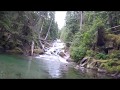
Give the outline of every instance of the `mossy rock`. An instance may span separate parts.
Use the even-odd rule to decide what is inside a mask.
[[[11,50],[6,50],[7,53],[11,53],[18,54],[23,54],[23,50],[21,48],[17,47]]]
[[[33,53],[38,54],[44,54],[44,51],[43,50],[39,48],[40,49],[34,49]]]
[[[105,62],[101,63],[100,68],[102,68],[108,71],[109,73],[120,72],[120,61],[118,60],[114,61],[116,60],[107,60],[107,62]]]
[[[110,34],[106,34],[105,37],[106,41],[110,41],[114,42],[117,46],[120,45],[120,35]]]
[[[120,59],[120,51],[118,50],[112,50],[109,54],[109,58],[113,58],[111,59],[115,58]]]

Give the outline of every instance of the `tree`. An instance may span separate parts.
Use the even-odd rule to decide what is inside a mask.
[[[0,49],[2,49],[2,51],[7,52],[10,50],[15,50],[16,48],[23,52],[20,53],[25,53],[23,54],[28,55],[33,54],[33,49],[38,47],[43,48],[43,42],[41,40],[43,37],[44,39],[47,32],[49,24],[49,20],[50,22],[51,18],[53,18],[53,22],[54,24],[52,28],[49,29],[51,29],[49,34],[47,35],[50,37],[57,36],[57,28],[58,28],[56,24],[55,25],[54,16],[54,12],[44,11],[1,11],[0,14],[0,29],[1,33],[0,40]],[[51,34],[50,35],[51,31],[55,32],[55,35]],[[57,37],[53,38],[54,39]],[[44,36],[43,34],[44,32]]]

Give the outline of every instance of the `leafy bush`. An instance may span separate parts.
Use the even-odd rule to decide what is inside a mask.
[[[87,50],[86,55],[92,57],[94,57],[96,53],[95,51],[91,50]]]
[[[77,62],[83,58],[84,58],[84,57],[86,54],[86,48],[84,47],[72,47],[70,50],[70,55],[72,59],[74,59],[75,62]]]
[[[98,59],[107,59],[108,57],[109,56],[103,53],[99,53],[94,56]]]

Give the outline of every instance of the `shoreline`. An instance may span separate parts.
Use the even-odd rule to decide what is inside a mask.
[[[75,67],[73,67],[77,70],[81,70],[79,71],[84,70],[91,70],[96,72],[97,73],[106,75],[114,79],[116,79],[120,78],[120,72],[118,71],[108,71],[107,69],[103,68],[100,67],[100,65],[98,66],[94,64],[99,62],[98,61],[97,59],[95,63],[95,60],[91,60],[91,61],[90,63],[90,60],[89,60],[85,58],[83,58],[80,63],[79,65],[77,62]],[[84,61],[84,63],[81,62]],[[84,60],[86,59],[86,61]],[[101,64],[103,64],[102,62]],[[87,62],[87,60],[88,60],[88,61]],[[99,61],[100,61],[100,60],[99,59]],[[102,60],[101,59],[101,61],[102,61]]]

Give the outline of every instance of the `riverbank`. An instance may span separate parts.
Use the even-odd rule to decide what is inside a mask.
[[[113,77],[114,78],[120,78],[120,61],[118,60],[97,60],[91,57],[86,57],[82,59],[79,64],[76,65],[75,69],[91,69],[99,73],[105,74]]]

